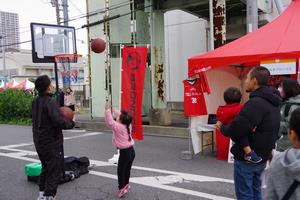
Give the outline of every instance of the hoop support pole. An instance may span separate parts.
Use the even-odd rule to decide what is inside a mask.
[[[55,60],[54,65],[55,76],[56,90],[56,98],[58,104],[59,102],[59,91],[58,76],[58,72],[57,63]]]

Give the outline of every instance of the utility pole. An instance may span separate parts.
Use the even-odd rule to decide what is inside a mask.
[[[64,25],[67,26],[68,26],[68,19],[69,21],[68,12],[68,0],[62,0],[63,13]]]
[[[62,1],[63,13],[63,24],[64,26],[68,26],[69,25],[68,20],[69,20],[68,13],[68,0],[60,0]],[[70,45],[68,40],[65,41],[66,43],[65,51],[68,52],[69,52],[69,46],[70,48],[69,44]],[[65,89],[71,86],[71,82],[70,81],[65,84],[63,84],[63,86]],[[66,64],[67,71],[70,71],[71,70],[71,66],[70,63],[66,63],[67,65]],[[65,35],[67,36],[67,34],[65,31]],[[76,43],[76,39],[74,42]]]
[[[258,28],[258,9],[257,0],[247,0],[247,33],[253,32],[257,30]]]
[[[6,85],[7,79],[6,81],[7,77],[6,72],[6,67],[5,52],[5,47],[4,36],[2,35],[0,35],[0,38],[2,42],[2,54],[3,66],[4,82],[4,89],[6,89]]]
[[[109,21],[106,21],[104,24],[104,31],[106,43],[105,54],[105,83],[106,95],[106,99],[110,101],[112,104],[112,92],[111,73],[111,58],[109,53],[110,51],[109,40],[110,42],[109,29]],[[109,0],[105,0],[105,14],[104,19],[108,19],[109,17]]]
[[[58,0],[51,0],[51,2],[50,2],[53,8],[54,6],[56,9],[56,13],[57,25],[60,25],[60,13],[59,4]]]
[[[223,46],[226,42],[226,0],[213,0],[213,28],[214,44],[214,48],[217,48]]]

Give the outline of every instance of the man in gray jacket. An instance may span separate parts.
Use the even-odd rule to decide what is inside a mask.
[[[297,108],[292,114],[290,121],[290,128],[288,133],[288,137],[291,142],[293,147],[283,152],[277,154],[272,160],[270,170],[267,176],[267,183],[266,200],[281,200],[285,195],[293,183],[296,188],[291,194],[289,200],[300,200],[300,188],[295,181],[300,181],[300,108]]]

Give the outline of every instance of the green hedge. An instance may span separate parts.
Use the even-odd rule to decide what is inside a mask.
[[[32,95],[24,93],[23,91],[19,90],[14,90],[6,89],[8,90],[1,91],[0,94],[0,123],[10,124],[14,124],[27,125],[31,124],[31,107],[33,98]]]

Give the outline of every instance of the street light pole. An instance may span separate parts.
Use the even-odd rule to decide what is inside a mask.
[[[6,81],[7,77],[6,72],[6,68],[5,53],[5,49],[4,38],[2,34],[0,37],[0,38],[2,42],[2,53],[3,67],[4,81],[4,89],[6,89],[6,85],[7,79]]]

